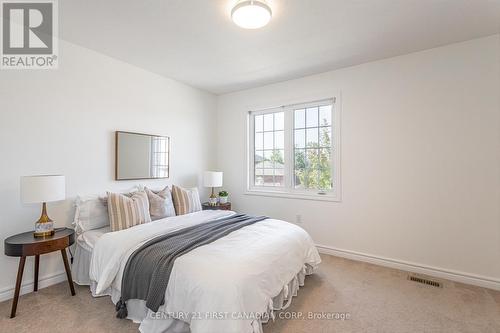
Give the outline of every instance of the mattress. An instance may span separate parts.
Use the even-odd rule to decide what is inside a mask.
[[[75,249],[74,260],[72,264],[72,276],[74,282],[80,285],[90,285],[89,271],[90,267],[90,263],[92,256],[92,252],[95,245],[99,238],[103,235],[111,231],[109,226],[101,228],[87,231],[79,235],[76,242]]]
[[[102,235],[111,231],[110,227],[108,226],[101,228],[87,231],[78,236],[77,241],[77,243],[81,244],[82,246],[91,251],[94,247],[94,246],[97,241]]]

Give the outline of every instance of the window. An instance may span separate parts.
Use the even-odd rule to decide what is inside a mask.
[[[339,146],[338,113],[335,109],[335,98],[316,102],[292,105],[258,111],[249,111],[249,184],[248,188],[250,193],[282,195],[297,197],[316,198],[323,197],[328,200],[339,200]]]
[[[255,172],[254,183],[258,186],[284,186],[284,112],[274,112],[265,114],[257,115],[254,118],[255,129],[254,136],[255,155],[254,156],[254,168]]]
[[[167,178],[169,175],[169,138],[167,137],[162,137],[153,136],[151,139],[151,174],[153,178]]]

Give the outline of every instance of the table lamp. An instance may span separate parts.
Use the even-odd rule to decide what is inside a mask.
[[[21,199],[23,203],[42,203],[42,211],[41,216],[35,224],[34,237],[42,237],[54,235],[54,223],[47,214],[46,202],[65,200],[65,176],[59,175],[44,175],[42,176],[27,176],[21,177]]]
[[[217,205],[217,197],[214,192],[214,188],[217,187],[221,187],[223,183],[223,172],[207,171],[205,171],[204,176],[204,187],[211,187],[211,194],[209,198],[209,204],[213,206]]]

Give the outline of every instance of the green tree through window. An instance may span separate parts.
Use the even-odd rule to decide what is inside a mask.
[[[270,158],[270,161],[276,163],[274,164],[279,164],[283,165],[284,163],[284,159],[282,155],[279,150],[273,150],[272,154]]]
[[[307,142],[305,149],[295,149],[295,188],[313,188],[321,190],[328,190],[332,188],[331,162],[330,163],[331,149],[330,127],[324,119],[321,125],[325,127],[318,127],[319,133],[319,142]]]

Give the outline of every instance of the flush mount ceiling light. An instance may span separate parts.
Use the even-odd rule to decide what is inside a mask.
[[[271,8],[267,5],[265,1],[261,0],[244,0],[237,3],[233,8],[231,12],[231,16],[234,23],[239,26],[246,29],[255,29],[260,28],[268,24],[271,18],[272,14]]]

